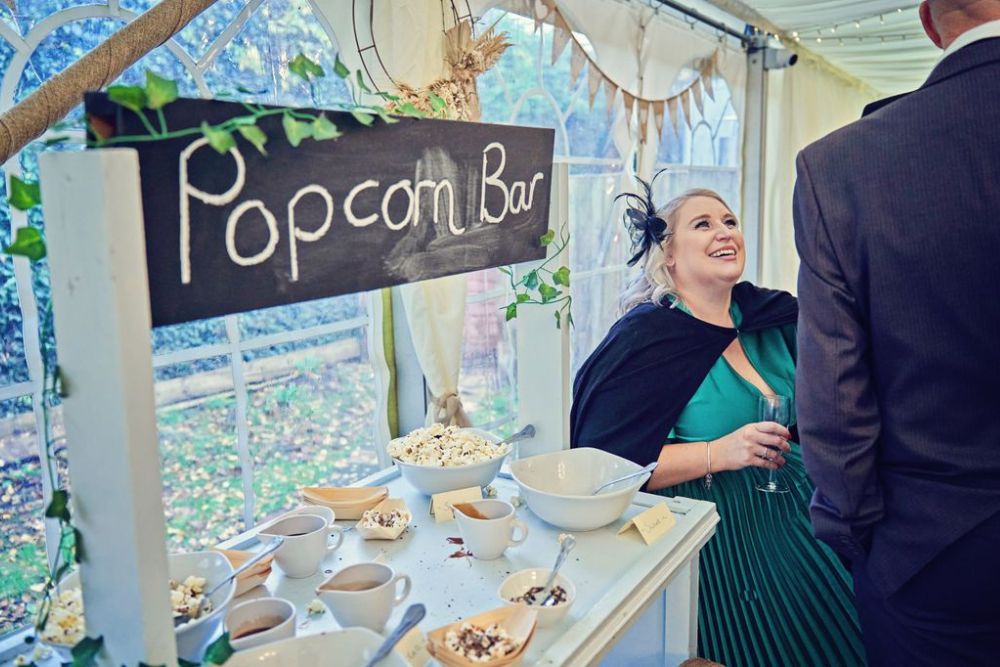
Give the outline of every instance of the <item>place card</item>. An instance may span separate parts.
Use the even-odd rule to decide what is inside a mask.
[[[634,527],[636,528],[647,545],[651,544],[664,536],[677,522],[664,501],[646,510],[631,519],[618,531],[619,535]]]
[[[411,667],[424,667],[431,657],[426,648],[427,641],[424,634],[417,626],[408,631],[393,649],[402,656]]]
[[[482,489],[478,486],[435,494],[431,498],[429,513],[434,516],[437,523],[449,521],[454,518],[453,514],[452,505],[456,503],[477,501],[482,499]]]

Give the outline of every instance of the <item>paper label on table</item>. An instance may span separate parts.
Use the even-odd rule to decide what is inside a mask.
[[[414,627],[403,637],[395,647],[394,650],[400,654],[411,667],[423,667],[430,660],[430,656],[426,648],[427,640],[419,627]]]
[[[636,528],[647,545],[651,544],[662,537],[676,524],[676,520],[665,503],[662,502],[646,510],[629,520],[617,533],[621,534],[633,527]]]
[[[448,521],[454,519],[453,514],[452,505],[456,503],[471,502],[482,500],[482,491],[481,487],[476,486],[432,495],[430,506],[430,514],[434,516],[437,523]]]

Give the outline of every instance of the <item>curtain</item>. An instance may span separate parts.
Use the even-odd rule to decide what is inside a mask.
[[[761,279],[764,286],[795,292],[798,267],[798,259],[793,238],[792,201],[795,177],[795,157],[801,149],[832,131],[859,118],[865,104],[876,99],[869,89],[850,83],[803,59],[794,67],[769,71],[764,207],[762,231]]]

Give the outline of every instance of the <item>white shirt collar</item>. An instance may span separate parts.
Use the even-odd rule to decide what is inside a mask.
[[[980,25],[965,32],[952,42],[944,51],[941,57],[943,59],[954,53],[964,47],[974,42],[995,37],[1000,37],[1000,20],[994,20]]]

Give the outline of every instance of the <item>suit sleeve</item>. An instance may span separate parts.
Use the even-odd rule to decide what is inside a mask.
[[[795,240],[801,260],[798,279],[799,316],[796,391],[797,414],[805,465],[816,487],[810,510],[816,536],[842,555],[854,559],[867,552],[873,526],[882,518],[883,504],[877,476],[877,451],[881,425],[869,357],[869,340],[866,323],[827,228],[811,177],[805,153],[797,159],[798,178],[795,186],[794,207]]]

